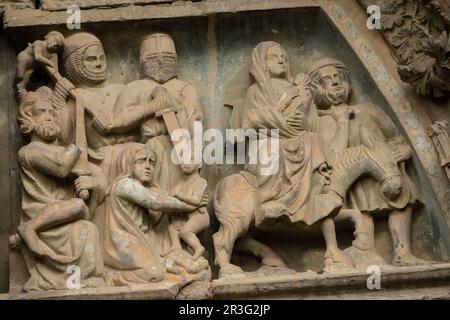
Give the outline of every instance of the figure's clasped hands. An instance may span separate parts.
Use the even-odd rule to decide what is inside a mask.
[[[112,127],[112,122],[110,118],[110,117],[103,113],[99,112],[94,112],[96,113],[92,113],[92,124],[94,128],[98,131],[103,134],[108,134],[110,131]]]
[[[161,86],[156,86],[153,90],[151,94],[151,98],[154,105],[153,106],[153,111],[156,113],[163,110],[172,108],[173,106],[171,97],[169,93],[165,87]]]

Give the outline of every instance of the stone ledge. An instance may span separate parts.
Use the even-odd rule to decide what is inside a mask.
[[[8,294],[0,294],[0,300],[163,300],[186,299],[206,299],[211,297],[211,288],[209,279],[211,278],[210,270],[205,270],[196,275],[189,275],[181,277],[174,275],[168,275],[165,280],[157,283],[116,287],[85,288],[72,290],[60,290],[38,291],[30,292],[26,293],[22,292],[11,292]]]
[[[104,8],[108,8],[124,6],[137,5],[154,4],[169,3],[181,0],[80,0],[75,3],[73,0],[41,0],[41,4],[40,8],[44,10],[51,11],[57,11],[66,10],[69,6],[74,5],[78,5],[80,8],[85,9],[100,7]],[[186,1],[182,0],[180,1]],[[202,1],[198,0],[196,1]]]
[[[411,267],[381,267],[381,290],[368,290],[366,285],[369,275],[363,271],[337,274],[318,274],[314,272],[307,272],[294,275],[279,277],[243,278],[236,278],[230,277],[212,281],[213,296],[217,299],[285,298],[292,299],[372,299],[450,299],[450,263]]]
[[[364,272],[350,272],[338,274],[318,274],[314,272],[299,273],[295,275],[245,278],[225,278],[212,281],[212,299],[219,299],[316,299],[450,299],[450,263],[425,266],[411,267],[390,267],[382,268],[381,279],[381,290],[368,290],[366,286],[368,275]],[[93,300],[109,299],[114,300],[123,300],[128,299],[139,300],[176,299],[181,289],[192,283],[188,281],[168,281],[158,283],[125,287],[92,288],[76,290],[55,290],[51,291],[0,295],[0,300],[10,300],[27,299],[31,300],[52,299],[70,300],[74,299]],[[209,298],[206,294],[203,298]]]
[[[177,283],[163,281],[165,282],[145,285],[138,285],[130,287],[116,287],[94,288],[74,290],[53,290],[45,292],[36,292],[5,295],[0,295],[0,299],[11,300],[39,300],[52,299],[75,300],[99,300],[106,299],[119,300],[126,299],[141,300],[150,299],[154,300],[167,299],[175,299],[176,296],[179,290],[179,284]]]
[[[251,11],[308,7],[319,7],[319,0],[286,0],[282,1],[266,0],[207,0],[198,2],[182,1],[167,4],[163,3],[158,5],[136,6],[130,6],[114,8],[82,10],[81,15],[81,24],[86,23],[128,21],[158,19],[197,16],[205,16],[216,13],[234,13],[244,11]],[[4,28],[8,29],[20,27],[65,25],[68,15],[65,11],[50,11],[27,9],[20,10],[6,9],[4,16]]]

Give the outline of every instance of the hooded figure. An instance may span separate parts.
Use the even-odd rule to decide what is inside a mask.
[[[108,190],[105,202],[105,212],[102,235],[103,254],[107,271],[107,282],[112,285],[124,285],[161,281],[164,277],[164,270],[162,262],[147,232],[150,224],[149,216],[145,208],[127,199],[121,188],[125,183],[136,182],[136,186],[141,183],[133,178],[135,161],[153,157],[143,145],[135,143],[128,143],[119,154],[113,171],[117,177]]]
[[[256,213],[256,226],[262,225],[267,219],[287,217],[289,223],[303,222],[310,225],[327,216],[342,205],[341,199],[333,195],[323,194],[327,178],[318,171],[326,168],[326,161],[322,151],[317,131],[317,108],[312,104],[309,92],[294,84],[290,74],[288,58],[285,50],[276,42],[269,41],[260,43],[252,52],[250,72],[256,82],[248,89],[241,114],[241,128],[246,129],[254,129],[258,131],[266,129],[269,136],[267,140],[268,154],[279,153],[278,159],[278,165],[272,174],[263,173],[264,166],[258,156],[258,162],[255,173],[257,177],[257,201],[259,209]],[[274,150],[271,150],[271,142],[276,142]],[[278,134],[270,129],[279,129]],[[275,148],[279,143],[279,151]]]
[[[134,143],[127,143],[118,155],[113,172],[116,178],[108,190],[105,202],[105,213],[102,231],[103,254],[106,268],[106,277],[109,284],[114,285],[127,285],[161,281],[165,276],[166,256],[170,253],[182,250],[177,233],[169,223],[168,215],[179,210],[194,211],[196,207],[184,203],[173,197],[169,196],[168,192],[152,187],[151,183],[155,154],[142,144]],[[192,273],[196,273],[206,268],[201,262],[195,264],[184,260],[176,263]]]

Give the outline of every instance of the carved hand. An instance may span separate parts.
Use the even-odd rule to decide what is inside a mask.
[[[300,95],[300,88],[296,86],[289,88],[282,96],[280,101],[279,102],[279,106],[281,110],[287,108],[294,98]]]
[[[398,162],[405,161],[412,157],[412,152],[411,148],[408,145],[404,144],[400,144],[402,145],[397,145],[395,146],[393,151],[395,159]]]
[[[306,123],[306,114],[303,112],[299,112],[301,113],[296,113],[291,115],[286,118],[286,123],[291,126],[297,129],[304,130]]]
[[[89,176],[79,176],[75,181],[75,186],[77,193],[79,193],[83,190],[92,190],[97,188],[98,187],[98,183],[93,177]]]
[[[64,96],[66,98],[70,95],[70,91],[71,91],[75,89],[75,86],[66,78],[63,77],[59,79],[56,85],[56,86],[58,89]]]
[[[98,112],[95,113],[91,112],[93,116],[92,123],[92,124],[100,133],[104,134],[108,134],[110,131],[112,127],[111,119],[106,115],[102,113]]]
[[[172,102],[171,97],[167,89],[162,86],[158,86],[153,89],[151,96],[152,100],[156,105],[156,107],[154,111],[155,112],[166,109],[172,107]]]
[[[58,81],[64,89],[68,92],[75,89],[75,87],[67,78],[63,77]]]
[[[350,115],[354,113],[354,110],[348,106],[346,105],[344,106],[333,106],[330,108],[331,114],[332,117],[337,121],[344,120],[348,120],[350,119]]]
[[[202,198],[200,202],[200,207],[207,206],[209,202],[209,195],[207,191],[205,191]]]

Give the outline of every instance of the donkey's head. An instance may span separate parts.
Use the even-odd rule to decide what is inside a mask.
[[[381,184],[381,190],[384,196],[385,196],[390,200],[396,199],[400,194],[402,190],[402,182],[401,173],[392,151],[391,150],[388,144],[383,141],[376,141],[362,134],[363,139],[363,144],[367,147],[367,151],[372,161],[372,174]],[[365,129],[363,132],[367,132]]]

